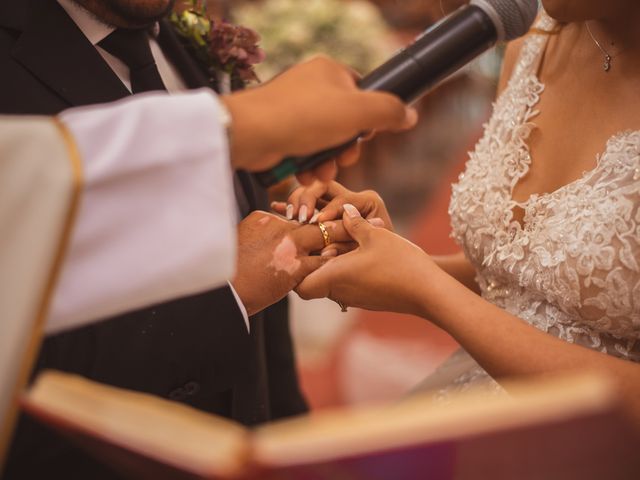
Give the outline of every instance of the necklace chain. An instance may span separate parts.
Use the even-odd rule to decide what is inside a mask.
[[[586,28],[591,38],[598,48],[604,55],[604,59],[603,68],[605,72],[609,72],[613,58],[594,36],[588,24],[589,23],[585,23]]]

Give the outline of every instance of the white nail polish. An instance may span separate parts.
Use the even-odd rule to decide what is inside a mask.
[[[288,220],[292,220],[293,218],[293,205],[289,204],[288,204],[286,208],[286,217]]]
[[[308,215],[308,208],[306,205],[302,205],[299,210],[299,214],[298,218],[300,223],[303,223],[307,221]]]
[[[349,217],[354,218],[359,217],[360,215],[359,211],[351,204],[346,203],[342,206]]]
[[[309,221],[310,224],[312,224],[316,223],[319,216],[320,212],[319,210],[315,209],[315,211],[312,217]]]

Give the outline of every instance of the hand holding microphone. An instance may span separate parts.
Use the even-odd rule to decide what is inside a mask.
[[[286,155],[303,155],[310,154],[329,145],[342,143],[363,131],[374,130],[388,130],[395,131],[411,128],[417,122],[417,113],[395,96],[384,92],[364,91],[358,88],[353,72],[342,65],[326,57],[317,57],[293,67],[269,82],[258,87],[220,97],[231,114],[230,149],[233,166],[240,169],[259,171],[274,166]],[[330,180],[335,176],[334,165],[328,163],[314,168],[313,175],[323,180]]]
[[[524,35],[529,29],[535,18],[538,7],[538,0],[472,0],[470,5],[461,8],[427,30],[410,45],[361,80],[358,85],[362,90],[389,92],[408,104],[420,97],[439,82],[488,49],[498,41],[508,41]],[[263,186],[268,187],[291,175],[313,169],[354,146],[358,139],[356,135],[344,142],[336,143],[335,147],[307,156],[292,156],[286,158],[272,169],[255,175]]]

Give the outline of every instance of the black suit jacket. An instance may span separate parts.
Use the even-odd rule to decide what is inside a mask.
[[[34,373],[46,367],[77,373],[100,382],[153,394],[186,403],[200,409],[229,417],[247,425],[305,412],[307,408],[298,386],[288,321],[286,299],[250,319],[251,333],[247,333],[241,313],[229,287],[153,306],[45,339]],[[126,88],[75,24],[55,0],[0,0],[0,113],[23,114],[56,114],[69,107],[112,101],[131,95]],[[38,426],[23,418],[11,453],[9,473],[25,477],[22,468],[38,466],[49,474],[57,470],[71,476],[96,475],[96,466],[60,441],[53,442]],[[191,89],[206,86],[206,77],[182,47],[168,23],[162,21],[158,43]],[[249,175],[240,173],[238,179],[250,209],[266,208],[266,193],[257,187]]]

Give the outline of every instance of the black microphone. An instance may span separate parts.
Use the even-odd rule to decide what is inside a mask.
[[[472,0],[470,5],[462,7],[425,31],[410,45],[397,53],[390,59],[360,80],[358,84],[361,89],[384,91],[394,94],[408,104],[416,100],[445,78],[491,47],[499,40],[512,40],[525,34],[533,23],[538,9],[538,0]],[[354,145],[358,136],[341,145],[307,156],[286,158],[279,164],[270,170],[254,174],[264,187],[272,186],[292,174],[312,169]]]

